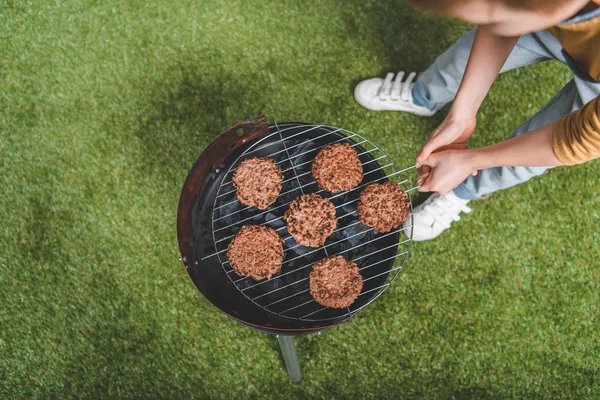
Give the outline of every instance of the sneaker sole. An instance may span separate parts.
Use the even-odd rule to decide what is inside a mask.
[[[382,108],[376,108],[368,105],[362,101],[360,95],[358,94],[360,86],[360,82],[356,87],[354,91],[354,97],[357,102],[362,106],[367,109],[373,111],[381,111],[400,112],[404,112],[419,116],[423,116],[427,117],[432,116],[436,113],[434,112],[427,113],[423,112],[420,112],[412,110],[401,110]]]

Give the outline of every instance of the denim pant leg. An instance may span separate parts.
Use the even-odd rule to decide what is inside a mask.
[[[485,195],[523,183],[536,176],[543,174],[549,167],[528,167],[516,166],[514,167],[498,167],[480,170],[476,176],[471,176],[452,191],[460,198],[471,200],[481,198]],[[517,128],[510,137],[518,136],[556,121],[568,113],[581,107],[581,100],[574,79],[567,83],[558,94],[537,113]]]
[[[440,108],[454,99],[463,76],[471,49],[475,33],[475,28],[459,38],[457,42],[437,58],[433,64],[418,78],[412,90],[413,100],[415,104],[426,107],[431,110]],[[565,58],[560,45],[556,39],[546,31],[542,31],[524,35],[518,41],[501,70],[503,72],[539,62],[554,59],[565,62]]]

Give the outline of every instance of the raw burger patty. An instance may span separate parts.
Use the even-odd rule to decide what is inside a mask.
[[[410,200],[408,195],[400,189],[399,185],[394,182],[389,181],[382,183],[373,183],[368,185],[360,194],[357,208],[360,221],[365,225],[372,227],[379,232],[385,233],[397,228],[404,223],[410,214]]]
[[[319,247],[323,245],[327,237],[332,234],[337,223],[335,208],[331,201],[322,197],[317,194],[304,194],[293,200],[290,205],[284,216],[287,223],[287,229],[298,244],[309,247]]]
[[[359,185],[363,178],[363,169],[355,149],[348,143],[338,143],[323,147],[316,156],[312,166],[312,173],[319,186],[325,190],[334,193],[350,190]]]
[[[269,279],[274,274],[280,271],[284,254],[283,245],[283,241],[276,231],[272,228],[260,225],[244,225],[227,247],[227,256],[232,267],[238,275],[244,276],[248,276],[256,280]]]
[[[326,307],[339,308],[345,308],[350,306],[356,299],[362,290],[363,282],[356,263],[350,260],[346,260],[341,256],[335,256],[318,261],[313,265],[313,269],[310,275],[310,292],[316,302]]]
[[[252,157],[243,160],[239,165],[235,171],[232,178],[233,184],[237,190],[236,195],[240,202],[247,206],[253,206],[263,210],[275,202],[280,192],[282,187],[281,183],[283,179],[280,168],[273,159],[265,157]]]

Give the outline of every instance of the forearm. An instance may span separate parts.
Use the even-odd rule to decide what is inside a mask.
[[[465,117],[475,117],[476,113],[495,79],[518,40],[520,37],[502,37],[493,34],[483,27],[478,27],[475,36],[471,51],[463,78],[450,112]]]
[[[479,170],[492,167],[515,166],[558,166],[563,165],[554,152],[552,142],[555,122],[524,134],[507,140],[497,144],[481,148],[466,150],[468,158],[472,164],[473,168]]]

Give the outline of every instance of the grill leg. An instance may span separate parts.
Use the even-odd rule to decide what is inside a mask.
[[[299,383],[302,378],[302,374],[295,347],[294,340],[292,336],[277,336],[278,341],[281,351],[286,369],[291,380],[295,383]]]

